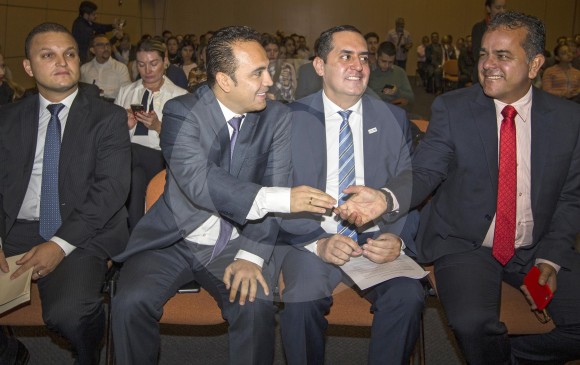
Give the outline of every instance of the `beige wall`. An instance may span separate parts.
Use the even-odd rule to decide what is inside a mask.
[[[121,16],[127,19],[127,30],[135,43],[142,33],[160,34],[163,29],[170,29],[175,33],[193,33],[198,34],[227,25],[238,24],[250,25],[262,32],[285,31],[287,35],[295,32],[305,35],[310,45],[322,30],[334,25],[348,23],[359,27],[362,32],[375,31],[383,38],[398,16],[406,17],[407,28],[411,33],[417,46],[422,36],[437,30],[441,35],[451,34],[456,38],[470,33],[472,25],[484,17],[483,0],[447,0],[443,1],[421,0],[386,1],[374,0],[297,0],[287,1],[265,0],[242,1],[236,0],[122,0],[122,5],[116,0],[93,0],[99,7],[99,22],[112,22],[115,17]],[[21,62],[24,55],[23,45],[26,35],[32,26],[44,21],[56,21],[70,27],[78,14],[79,1],[63,0],[0,0],[0,44],[7,63],[12,70],[17,81],[28,87],[33,83],[23,72]],[[569,35],[580,32],[580,0],[508,0],[508,8],[538,16],[547,23],[548,50],[553,49],[556,38],[560,35]],[[414,74],[415,55],[412,51],[408,71]]]

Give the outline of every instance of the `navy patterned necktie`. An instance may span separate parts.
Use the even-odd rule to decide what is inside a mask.
[[[222,252],[225,248],[231,237],[233,230],[233,225],[225,219],[220,218],[220,231],[213,251],[209,261],[210,262]],[[235,146],[241,124],[244,117],[242,116],[236,116],[227,122],[234,129],[230,138],[230,169],[231,169],[234,151]]]
[[[64,104],[50,104],[47,107],[51,114],[46,133],[43,161],[41,192],[40,203],[40,224],[39,233],[47,241],[51,239],[61,225],[61,221],[58,184],[59,178],[59,161],[61,142],[61,127],[58,115],[60,111],[64,108]]]
[[[141,102],[144,111],[149,112],[153,111],[154,110],[153,105],[153,99],[149,105],[149,108],[147,107],[150,93],[149,90],[146,89]],[[136,127],[134,135],[148,135],[148,129],[143,123],[137,122]]]
[[[355,165],[354,154],[354,149],[352,133],[348,120],[352,111],[348,110],[346,111],[339,111],[338,113],[342,118],[342,122],[340,126],[339,141],[339,194],[338,205],[343,204],[346,200],[343,190],[356,183]],[[346,221],[339,221],[337,229],[337,233],[350,237],[356,242],[358,237],[355,227]]]

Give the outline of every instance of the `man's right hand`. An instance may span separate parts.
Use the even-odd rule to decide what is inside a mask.
[[[320,190],[307,186],[300,186],[291,188],[291,204],[290,209],[291,213],[306,212],[325,214],[327,209],[333,208],[337,201],[331,196]]]
[[[9,266],[6,259],[4,252],[0,248],[0,270],[5,273],[8,273],[9,271]]]
[[[361,226],[377,218],[386,212],[388,208],[393,208],[387,206],[385,195],[376,189],[364,186],[353,185],[345,189],[344,193],[352,195],[346,200],[346,202],[335,209],[335,213],[340,215],[341,219],[346,220],[357,226]]]
[[[360,256],[363,252],[361,247],[353,240],[349,237],[340,234],[336,234],[330,237],[321,239],[317,242],[317,252],[319,257],[325,262],[339,266],[343,265],[350,260],[351,257]]]

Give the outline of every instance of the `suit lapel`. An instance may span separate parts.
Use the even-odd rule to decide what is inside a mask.
[[[260,113],[247,113],[240,130],[236,142],[232,158],[230,171],[232,175],[237,176],[239,173],[242,166],[242,162],[245,160],[247,152],[250,146],[260,118]]]
[[[78,142],[85,139],[86,130],[85,128],[89,125],[90,105],[87,99],[80,89],[72,104],[67,119],[61,145],[59,161],[59,189],[63,189],[64,176],[65,176],[70,165],[70,161],[75,153],[75,146],[82,145]]]
[[[365,94],[362,99],[363,121],[362,125],[364,162],[364,173],[365,185],[368,185],[372,181],[377,170],[376,161],[371,156],[375,155],[377,146],[381,146],[381,143],[387,143],[388,140],[387,131],[380,130],[376,121],[379,117],[386,118],[386,115],[378,116],[368,96]]]
[[[498,148],[497,125],[497,118],[495,112],[495,107],[492,99],[485,96],[481,90],[475,101],[471,102],[471,109],[482,143],[487,163],[491,183],[495,191],[497,190],[498,170]],[[465,122],[468,122],[467,117]]]
[[[31,174],[35,156],[36,144],[37,146],[39,119],[39,97],[36,96],[30,106],[23,108],[23,112],[21,114],[21,118],[20,122],[21,126],[21,136],[19,143],[22,143],[22,150],[25,153],[24,158],[25,164],[24,169],[25,181],[28,182]]]
[[[308,111],[312,115],[316,117],[316,122],[309,128],[307,145],[311,150],[311,156],[321,156],[320,162],[323,164],[319,167],[315,165],[313,171],[319,171],[317,185],[316,187],[323,191],[326,191],[327,169],[327,156],[326,133],[324,107],[322,97],[322,91],[319,91],[314,97]],[[314,164],[319,161],[315,158],[310,159],[310,163]]]
[[[542,190],[541,183],[543,179],[544,170],[547,162],[546,159],[551,146],[553,133],[550,129],[549,116],[553,111],[553,107],[547,104],[541,93],[533,88],[532,95],[531,122],[531,159],[530,163],[531,175],[531,197],[532,211],[535,212],[539,197],[540,191]]]

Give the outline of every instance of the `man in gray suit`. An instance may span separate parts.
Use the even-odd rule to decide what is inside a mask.
[[[274,339],[274,316],[270,290],[274,271],[269,262],[278,232],[278,219],[266,213],[273,212],[307,211],[323,213],[335,203],[334,199],[319,190],[306,187],[280,188],[288,185],[291,170],[289,140],[290,134],[288,109],[280,103],[266,101],[266,93],[272,82],[268,70],[268,59],[260,43],[260,35],[249,27],[226,27],[215,33],[207,47],[208,86],[200,87],[196,92],[173,99],[165,104],[161,137],[161,147],[168,166],[165,192],[134,229],[126,251],[114,259],[124,263],[113,304],[113,329],[117,362],[121,364],[154,364],[157,360],[160,342],[158,324],[165,303],[182,285],[195,280],[212,294],[229,324],[230,342],[230,364],[272,364]]]
[[[337,26],[322,33],[313,66],[323,81],[323,90],[290,104],[292,111],[292,129],[291,146],[293,166],[293,184],[319,188],[341,201],[343,184],[351,178],[353,183],[379,188],[390,178],[407,169],[410,164],[411,134],[404,110],[365,93],[370,73],[367,44],[358,30],[351,26]],[[330,216],[298,215],[284,219],[275,258],[283,273],[285,286],[283,294],[285,305],[280,315],[282,337],[289,365],[324,364],[324,333],[328,323],[324,317],[332,303],[332,291],[344,278],[340,267],[353,257],[362,255],[373,262],[381,264],[393,261],[403,253],[404,244],[414,249],[413,241],[418,222],[417,212],[394,219],[387,215],[377,219],[375,223],[357,231]],[[418,281],[410,278],[394,278],[360,293],[371,302],[374,315],[368,360],[372,364],[408,364],[419,332],[419,325],[424,299],[423,289]]]

